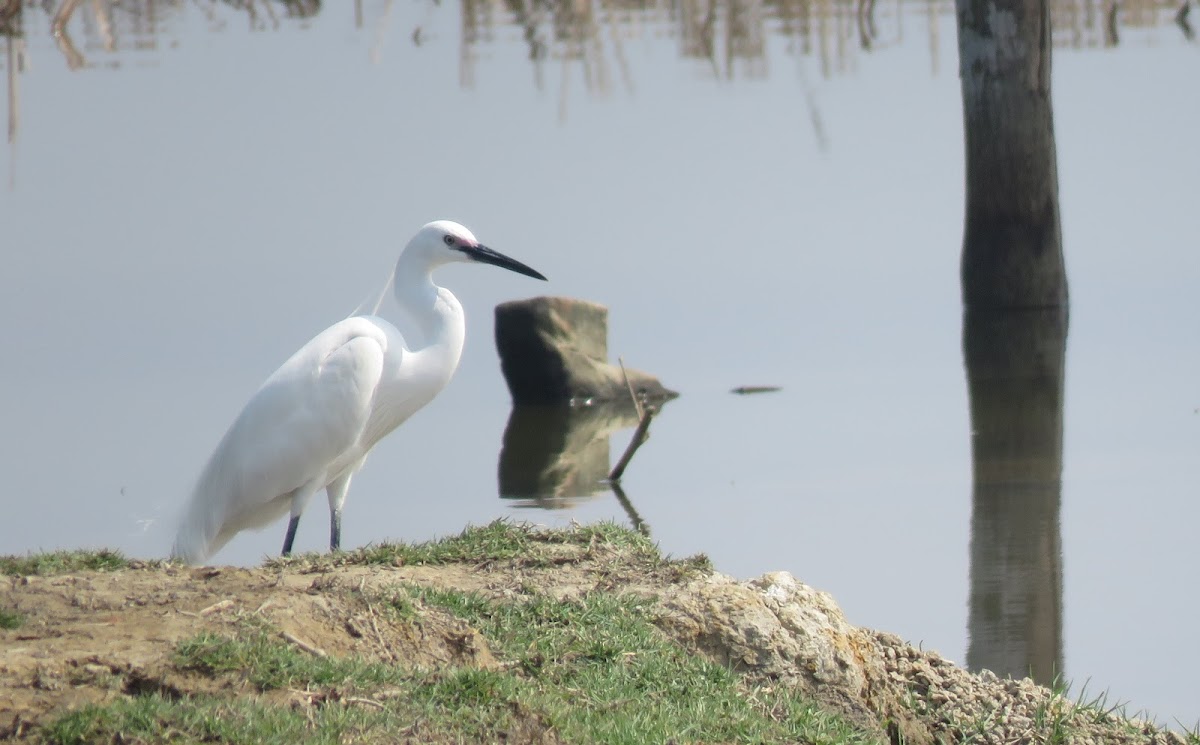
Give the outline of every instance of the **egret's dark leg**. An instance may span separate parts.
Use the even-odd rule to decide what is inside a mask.
[[[291,553],[300,517],[298,514],[290,518],[282,551],[282,556],[289,556]]]
[[[341,509],[331,511],[330,551],[338,551],[340,547],[341,523]]]
[[[326,486],[329,503],[330,513],[330,551],[336,551],[340,549],[340,545],[342,518],[342,510],[353,474],[361,464],[361,460]]]

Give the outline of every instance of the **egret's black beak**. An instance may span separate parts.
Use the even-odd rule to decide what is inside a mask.
[[[461,249],[467,256],[476,261],[497,266],[531,277],[542,280],[546,280],[545,276],[528,266],[511,258],[480,244],[475,246],[463,246]]]

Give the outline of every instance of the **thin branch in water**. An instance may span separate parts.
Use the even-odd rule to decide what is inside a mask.
[[[1119,43],[1119,6],[1117,0],[1110,0],[1105,15],[1105,47],[1116,47]]]
[[[619,365],[622,371],[623,378],[628,392],[637,412],[639,421],[644,415],[642,403],[634,391],[623,362],[623,357],[618,357]]]
[[[52,35],[59,49],[63,54],[70,70],[77,70],[86,66],[86,60],[73,43],[67,31],[66,27],[80,1],[81,0],[64,0],[52,20]]]
[[[19,46],[24,40],[14,36],[6,36],[7,58],[8,106],[9,110],[8,121],[8,142],[10,146],[15,146],[19,127],[19,111],[20,97],[18,72],[20,52]],[[11,161],[15,161],[15,152]]]
[[[369,59],[372,64],[380,64],[382,57],[382,52],[387,36],[388,28],[394,4],[392,0],[388,0],[385,4],[381,15],[377,23],[375,37],[373,44],[369,53]]]
[[[648,429],[656,409],[652,406],[644,406],[634,392],[623,363],[623,359],[618,358],[626,385],[638,414],[639,422],[626,449],[609,475],[609,481],[615,483],[619,481],[637,449],[648,439]]]
[[[111,4],[101,2],[101,0],[91,0],[91,8],[95,23],[97,35],[101,37],[104,50],[109,53],[113,53],[116,49],[117,43],[111,17]]]
[[[634,94],[634,85],[629,65],[624,53],[623,41],[617,19],[617,12],[615,8],[610,8],[606,14],[609,24],[609,29],[614,49],[614,54],[623,83],[628,93]]]
[[[1196,36],[1188,18],[1190,11],[1190,0],[1185,0],[1175,15],[1175,20],[1181,29],[1186,39],[1191,40]]]
[[[621,457],[610,473],[609,478],[610,482],[619,482],[624,472],[637,449],[648,439],[648,429],[653,416],[653,411],[652,407],[647,407],[642,416],[629,444]]]
[[[277,30],[279,27],[279,18],[271,4],[270,0],[265,0],[264,6],[271,22],[271,27]]]

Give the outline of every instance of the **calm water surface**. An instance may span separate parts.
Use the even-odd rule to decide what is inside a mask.
[[[408,236],[425,221],[447,216],[552,278],[548,286],[486,268],[450,267],[439,274],[468,309],[468,344],[458,375],[441,397],[380,445],[354,485],[344,523],[344,543],[427,539],[506,515],[548,523],[630,518],[610,491],[557,501],[549,512],[498,488],[498,454],[511,411],[491,338],[494,303],[545,291],[610,305],[610,350],[684,394],[666,408],[623,480],[630,502],[667,553],[707,552],[720,570],[743,578],[782,568],[834,595],[853,622],[892,631],[957,660],[1050,658],[1068,679],[1169,723],[1200,721],[1196,526],[1200,523],[1200,254],[1196,250],[1199,98],[1193,95],[1200,51],[1171,21],[1171,9],[1136,8],[1121,15],[1115,40],[1099,7],[1059,8],[1054,83],[1064,235],[1072,298],[1066,369],[1061,504],[1036,528],[1050,537],[1040,560],[972,567],[972,461],[957,274],[962,208],[961,116],[951,6],[878,4],[866,47],[853,7],[723,4],[710,22],[694,8],[609,11],[599,6],[555,27],[547,10],[531,14],[529,33],[500,4],[366,3],[360,27],[350,6],[295,19],[280,5],[255,4],[255,17],[222,5],[143,3],[111,16],[82,6],[56,45],[48,15],[27,7],[24,44],[8,42],[13,140],[0,156],[7,184],[0,195],[1,463],[7,478],[0,553],[101,545],[152,558],[168,551],[174,518],[205,458],[251,392],[294,349],[379,287]],[[968,628],[972,577],[997,576],[1050,593],[1042,602],[1007,596],[989,625]],[[279,550],[284,524],[234,540],[217,559],[247,565]],[[318,498],[297,538],[299,550],[323,550],[328,520]],[[1029,526],[974,520],[980,539]],[[738,397],[729,388],[756,383],[783,386],[776,394]],[[624,448],[629,429],[612,435],[611,458]]]

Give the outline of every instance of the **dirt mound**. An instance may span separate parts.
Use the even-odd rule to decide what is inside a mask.
[[[745,583],[712,572],[705,559],[669,562],[639,536],[593,530],[547,532],[501,525],[476,530],[443,542],[413,547],[379,547],[331,557],[300,557],[257,569],[199,568],[136,562],[108,571],[80,571],[0,577],[0,620],[19,617],[19,623],[0,623],[0,739],[36,737],[37,727],[79,706],[156,693],[170,699],[257,696],[269,703],[312,709],[334,701],[357,706],[387,707],[388,688],[372,689],[370,700],[355,692],[353,680],[315,688],[278,683],[257,686],[236,665],[208,666],[194,648],[266,639],[293,654],[384,663],[387,669],[423,670],[450,680],[463,671],[505,677],[514,660],[498,660],[485,638],[445,603],[425,601],[441,592],[495,609],[546,597],[566,602],[607,593],[638,598],[656,626],[678,645],[744,674],[747,689],[789,686],[836,712],[868,737],[906,743],[1036,741],[1050,737],[1124,743],[1187,743],[1184,737],[1095,708],[1081,707],[1029,681],[1011,681],[967,672],[932,653],[917,650],[891,635],[849,625],[832,598],[779,571]],[[504,731],[488,731],[492,737],[524,742],[559,742],[558,733],[539,710],[511,711],[502,716]],[[438,732],[425,736],[418,720],[405,732],[417,742],[440,742]],[[467,696],[501,683],[487,678],[473,685],[467,676]]]
[[[136,564],[127,571],[43,577],[35,576],[9,578],[4,602],[26,619],[19,629],[5,632],[0,667],[0,734],[14,734],[50,712],[156,688],[176,696],[205,692],[224,684],[219,678],[182,672],[171,662],[178,643],[205,634],[223,635],[232,625],[251,619],[309,654],[356,657],[414,667],[435,668],[446,666],[494,667],[496,663],[484,639],[464,622],[438,608],[406,607],[403,614],[382,605],[387,599],[363,590],[397,582],[395,569],[362,568],[312,576],[263,570],[161,568]]]

